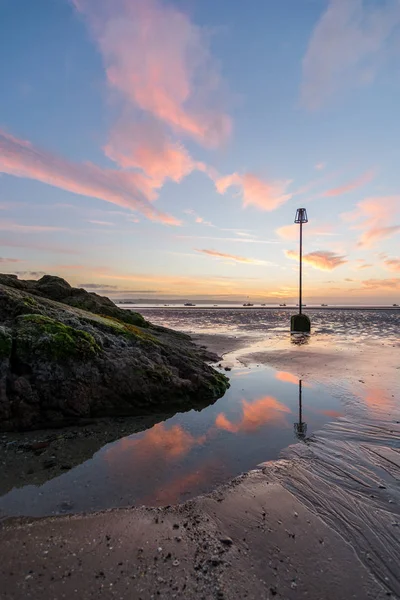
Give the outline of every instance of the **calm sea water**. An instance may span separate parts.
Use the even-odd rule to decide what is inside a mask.
[[[154,323],[192,333],[215,333],[237,335],[263,336],[267,333],[274,340],[287,335],[289,330],[290,314],[294,314],[297,310],[250,308],[184,308],[144,308],[140,309],[145,318]],[[398,342],[400,338],[400,310],[395,308],[383,309],[307,309],[306,313],[311,317],[313,337],[327,335],[345,339],[349,341],[356,339],[386,340]]]

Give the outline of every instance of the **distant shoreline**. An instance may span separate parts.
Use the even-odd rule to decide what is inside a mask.
[[[176,309],[183,310],[197,310],[201,309],[214,310],[220,310],[224,309],[235,310],[243,309],[248,310],[294,310],[300,308],[292,305],[283,307],[279,306],[264,306],[256,305],[251,307],[247,307],[234,305],[231,306],[227,305],[215,306],[198,304],[194,306],[187,306],[175,304],[166,306],[158,304],[157,305],[115,302],[118,307],[128,309],[133,306],[141,310],[167,309],[172,310]],[[324,306],[326,307],[310,305],[302,308],[309,310],[358,310],[362,311],[371,310],[391,310],[396,311],[400,310],[400,306],[378,305],[374,306],[374,305],[363,306],[357,305],[340,305]]]

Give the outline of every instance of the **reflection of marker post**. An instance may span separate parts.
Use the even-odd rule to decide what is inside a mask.
[[[306,436],[307,428],[307,424],[302,421],[302,380],[299,380],[299,422],[294,424],[294,427],[296,435],[300,440],[304,440]]]
[[[300,208],[296,210],[295,222],[296,224],[300,224],[300,237],[299,260],[299,314],[291,317],[291,332],[300,332],[309,333],[311,328],[310,320],[307,316],[302,314],[302,270],[303,238],[303,233],[302,229],[303,225],[308,222],[307,212],[305,208]]]

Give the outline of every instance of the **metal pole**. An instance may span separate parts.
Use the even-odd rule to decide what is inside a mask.
[[[301,428],[302,426],[302,380],[299,380],[299,422]]]
[[[299,313],[301,316],[302,312],[302,222],[300,222],[300,250],[299,257],[300,261],[299,278]]]

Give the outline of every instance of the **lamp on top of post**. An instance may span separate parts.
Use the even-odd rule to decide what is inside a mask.
[[[308,223],[308,218],[306,208],[298,208],[296,212],[295,223],[300,225],[300,234],[299,257],[299,314],[291,316],[291,333],[310,333],[311,326],[310,318],[302,313],[303,304],[302,303],[302,264],[303,242],[302,238],[303,234],[303,224]]]

